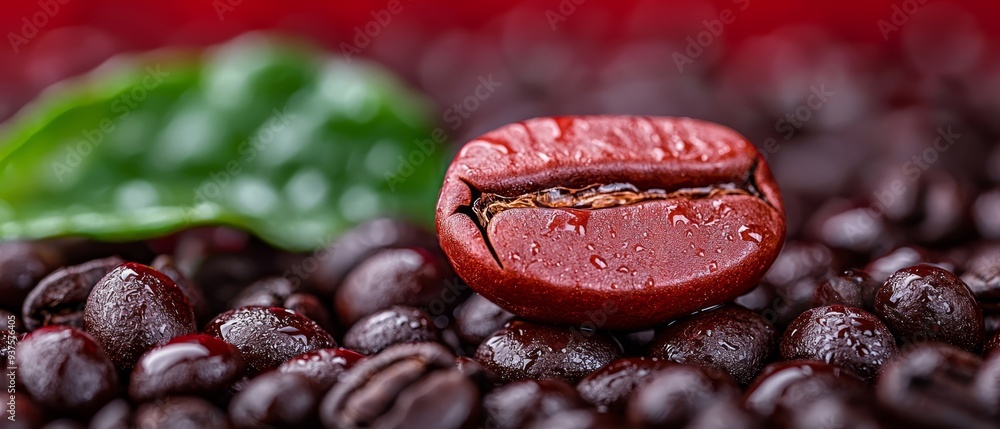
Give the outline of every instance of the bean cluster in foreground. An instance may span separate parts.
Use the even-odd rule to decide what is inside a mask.
[[[937,427],[987,428],[1000,426],[1000,343],[994,311],[1000,292],[1000,245],[979,242],[952,254],[949,265],[929,258],[900,258],[900,249],[852,268],[834,260],[835,251],[819,242],[791,241],[759,287],[736,300],[642,331],[609,331],[598,325],[556,326],[522,319],[473,292],[456,277],[431,234],[402,221],[380,219],[356,227],[330,248],[309,256],[279,251],[241,232],[220,228],[193,229],[156,241],[110,245],[73,239],[0,243],[0,317],[16,334],[2,344],[3,366],[16,366],[16,419],[4,427],[177,428],[333,427],[506,428],[856,428]]]

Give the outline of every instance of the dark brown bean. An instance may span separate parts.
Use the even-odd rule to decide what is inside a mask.
[[[23,300],[42,278],[58,267],[62,262],[62,258],[49,246],[39,243],[15,241],[0,242],[0,307],[15,309],[21,308]]]
[[[113,398],[117,390],[118,377],[114,365],[97,341],[85,332],[66,326],[51,326],[36,330],[24,338],[16,348],[17,380],[34,400],[47,409],[83,415],[89,415]]]
[[[880,403],[901,421],[920,427],[947,427],[980,428],[995,427],[995,421],[991,416],[990,409],[976,394],[974,388],[975,377],[982,363],[979,357],[946,344],[928,343],[912,346],[885,367],[875,388]]]
[[[874,281],[866,272],[855,270],[845,270],[839,274],[830,276],[820,284],[812,300],[812,306],[817,307],[833,305],[840,305],[871,310],[877,292],[882,283]]]
[[[416,307],[426,307],[436,300],[440,300],[448,289],[446,282],[453,281],[450,270],[440,254],[423,248],[399,248],[379,251],[364,261],[348,274],[336,292],[334,302],[337,314],[344,325],[348,327],[363,317],[394,305],[402,305]]]
[[[863,378],[872,381],[881,367],[896,354],[895,340],[889,330],[876,316],[857,308],[835,305],[810,309],[795,319],[788,327],[781,340],[781,357],[787,360],[808,359],[820,360],[849,369]]]
[[[739,395],[739,389],[733,380],[723,371],[713,368],[690,365],[674,365],[658,370],[646,383],[635,390],[629,401],[627,411],[628,421],[634,426],[643,428],[684,427],[696,416],[716,402],[735,400]]]
[[[233,397],[228,409],[230,419],[236,428],[302,428],[319,426],[317,411],[319,403],[322,398],[320,389],[305,376],[300,374],[273,372],[269,372],[251,379],[241,391]]]
[[[61,268],[42,279],[34,289],[29,293],[22,306],[22,312],[27,329],[32,331],[44,326],[55,325],[65,325],[83,329],[84,309],[89,295],[98,282],[113,269],[125,262],[116,256],[88,262],[80,265]]]
[[[152,348],[142,356],[132,372],[129,382],[129,395],[135,401],[140,403],[153,399],[170,395],[193,395],[210,397],[225,392],[231,384],[243,375],[245,367],[242,357],[236,348],[218,338],[203,334],[195,334],[175,338],[163,345]]]
[[[455,322],[459,336],[463,343],[470,344],[474,346],[479,344],[493,333],[501,329],[507,323],[516,316],[480,295],[474,293],[454,310]]]
[[[455,369],[454,356],[444,347],[434,343],[412,343],[393,346],[374,356],[360,362],[344,374],[340,382],[331,389],[321,404],[320,415],[325,426],[339,428],[388,427],[410,427],[461,428],[471,423],[478,413],[479,393],[475,385]]]
[[[632,393],[636,388],[644,383],[658,370],[677,363],[654,358],[635,357],[616,360],[592,373],[578,383],[576,388],[581,397],[602,411],[612,410],[621,411]]]
[[[793,409],[826,397],[834,397],[849,401],[866,397],[868,390],[855,375],[848,370],[818,361],[799,360],[781,362],[768,365],[762,373],[745,392],[744,401],[748,408],[763,416],[770,416],[783,409]]]
[[[422,342],[441,342],[441,335],[424,312],[412,307],[393,306],[366,316],[353,325],[344,336],[343,342],[345,347],[365,355],[373,355],[394,344]]]
[[[322,390],[327,390],[337,382],[343,373],[364,357],[356,352],[342,348],[327,348],[305,353],[295,357],[281,364],[276,370],[281,373],[293,373],[302,375],[318,386]]]
[[[134,416],[136,429],[189,429],[193,428],[206,429],[226,429],[230,427],[224,413],[213,405],[202,399],[191,397],[171,397],[160,401],[150,402],[139,407]]]
[[[719,309],[704,312],[671,324],[659,332],[650,347],[650,356],[677,362],[716,367],[728,373],[741,385],[749,384],[760,372],[769,361],[777,344],[777,331],[759,315],[741,307],[735,306],[726,306]]]
[[[120,370],[130,371],[143,353],[149,348],[179,336],[194,333],[196,329],[193,308],[181,289],[169,278],[150,267],[128,261],[112,270],[97,283],[87,300],[85,308],[84,326],[104,347]]]
[[[536,421],[542,421],[565,412],[585,408],[586,404],[578,395],[572,386],[561,380],[555,379],[545,379],[541,380],[521,380],[506,385],[488,394],[483,401],[483,406],[486,412],[486,418],[485,427],[495,429],[519,429]]]
[[[544,325],[523,321],[514,321],[485,340],[476,351],[476,359],[486,368],[495,373],[506,382],[529,378],[538,379],[551,377],[558,378],[574,383],[618,358],[622,352],[621,347],[612,337],[597,331],[583,331],[571,328]]]
[[[287,360],[304,353],[325,348],[336,347],[336,343],[332,336],[311,320],[288,309],[273,307],[256,307],[252,306],[229,311],[218,316],[206,325],[205,332],[220,338],[238,349],[251,373],[257,373],[274,368]]]
[[[411,223],[395,219],[382,218],[365,222],[342,234],[335,244],[328,250],[316,275],[315,286],[318,292],[327,297],[333,296],[347,275],[362,262],[381,250],[393,248],[418,247],[437,250],[438,240],[435,235]]]
[[[902,342],[941,341],[969,351],[978,351],[983,343],[984,323],[981,309],[968,287],[957,276],[943,269],[927,265],[919,265],[899,270],[888,278],[876,295],[874,311]]]

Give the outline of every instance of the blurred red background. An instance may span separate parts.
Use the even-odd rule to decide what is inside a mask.
[[[943,195],[976,195],[963,189],[990,189],[1000,182],[1000,24],[1000,2],[916,0],[835,1],[693,0],[653,1],[548,0],[532,2],[490,2],[394,0],[359,2],[200,0],[161,2],[36,0],[8,3],[0,21],[7,43],[0,52],[0,118],[7,118],[51,83],[93,68],[114,54],[170,46],[204,46],[222,42],[247,31],[264,29],[301,37],[328,48],[335,57],[353,48],[351,58],[366,57],[386,65],[445,109],[471,95],[482,78],[491,76],[505,84],[449,137],[458,144],[499,125],[535,116],[603,113],[690,116],[716,121],[735,128],[763,148],[775,140],[782,151],[769,159],[785,194],[791,238],[803,233],[808,223],[822,225],[825,221],[813,212],[839,212],[865,206],[907,159],[926,148],[944,125],[961,130],[963,140],[934,169],[947,171]],[[919,241],[934,244],[968,224],[973,196],[941,207],[960,207],[931,223],[946,225]],[[810,95],[825,89],[837,94],[821,109],[808,106],[809,120],[792,130],[781,120],[803,109]],[[884,240],[856,250],[869,251],[894,244]],[[979,228],[1000,231],[1000,225]],[[810,235],[824,235],[822,226]],[[691,60],[679,64],[678,54]]]

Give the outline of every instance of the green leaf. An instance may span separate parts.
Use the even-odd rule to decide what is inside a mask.
[[[430,105],[376,65],[327,57],[320,51],[254,33],[202,53],[158,52],[112,61],[88,75],[53,88],[0,129],[0,239],[80,235],[109,240],[129,240],[157,236],[197,224],[226,224],[244,228],[279,246],[295,250],[314,248],[354,224],[379,215],[399,215],[429,225],[448,152],[442,143],[431,143]]]

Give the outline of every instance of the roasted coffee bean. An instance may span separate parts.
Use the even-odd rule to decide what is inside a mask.
[[[919,265],[900,270],[888,278],[876,295],[874,311],[902,342],[941,341],[969,351],[978,351],[983,342],[984,323],[981,309],[968,287],[957,276],[943,269],[927,265]]]
[[[611,410],[622,410],[633,391],[648,380],[650,376],[658,370],[678,363],[653,358],[633,357],[616,360],[592,373],[578,383],[576,389],[582,398],[602,411]]]
[[[474,345],[478,345],[493,333],[501,329],[507,323],[516,317],[511,313],[498,306],[481,295],[474,293],[455,309],[454,316],[458,334],[463,343]]]
[[[63,326],[51,326],[39,329],[26,336],[16,348],[17,380],[38,404],[48,409],[83,415],[92,413],[113,398],[118,388],[118,378],[115,366],[95,339],[83,331]]]
[[[519,429],[537,421],[544,421],[550,418],[568,411],[584,409],[587,404],[579,396],[572,386],[561,380],[555,379],[545,379],[541,380],[524,380],[513,382],[495,390],[487,395],[482,402],[486,413],[485,427],[495,429]]]
[[[125,262],[116,256],[108,258],[95,260],[79,265],[59,269],[42,279],[34,289],[29,293],[22,306],[22,312],[27,329],[32,330],[51,325],[65,325],[83,329],[84,310],[89,295],[98,282],[112,270]]]
[[[740,400],[731,400],[729,401],[719,401],[711,405],[696,416],[686,427],[686,429],[763,429],[765,426],[762,418],[745,408]]]
[[[343,341],[345,347],[365,355],[373,355],[394,344],[422,342],[441,342],[441,336],[430,320],[426,313],[413,307],[394,306],[366,316],[353,325],[344,336]]]
[[[793,409],[823,398],[832,397],[848,401],[866,397],[868,391],[859,378],[848,370],[819,361],[798,360],[781,362],[768,365],[762,373],[746,391],[744,397],[744,402],[749,409],[762,416],[770,416],[781,409]]]
[[[312,382],[321,390],[327,390],[337,382],[342,374],[365,356],[350,350],[342,348],[326,348],[305,353],[295,357],[283,363],[277,368],[277,372],[299,374],[304,376]]]
[[[877,282],[885,282],[891,275],[899,270],[912,266],[920,264],[933,265],[951,271],[955,271],[956,263],[945,255],[940,254],[926,249],[915,246],[902,246],[873,260],[866,266],[865,271]]]
[[[112,401],[107,404],[95,413],[88,426],[89,429],[128,429],[133,427],[132,420],[132,410],[127,400],[119,398]]]
[[[835,305],[810,309],[794,320],[788,327],[781,340],[781,357],[787,360],[808,359],[820,360],[849,369],[866,380],[873,380],[881,367],[896,354],[896,343],[889,329],[875,316],[858,308]]]
[[[459,372],[474,382],[481,392],[486,392],[490,391],[496,386],[500,384],[499,378],[492,372],[488,370],[472,358],[464,356],[460,356],[455,358],[455,365]]]
[[[864,405],[852,403],[836,397],[826,397],[804,404],[800,407],[789,409],[783,409],[780,415],[774,419],[781,422],[781,427],[789,429],[845,428],[860,429],[879,429],[883,427],[879,422],[875,412]]]
[[[975,377],[974,386],[975,392],[977,396],[987,408],[991,410],[994,416],[1000,416],[1000,354],[994,354],[987,356]]]
[[[590,409],[575,409],[558,413],[546,418],[534,421],[525,427],[527,429],[621,429],[622,425],[615,416],[603,413],[600,413]]]
[[[200,323],[207,322],[211,317],[209,304],[200,286],[190,279],[179,269],[171,256],[167,255],[160,255],[153,260],[151,266],[171,279],[180,287],[187,297],[193,308],[197,319]]]
[[[438,249],[438,240],[435,235],[413,224],[401,220],[384,218],[372,220],[357,226],[341,235],[322,260],[322,266],[317,270],[315,288],[325,296],[332,296],[351,270],[376,253],[384,249],[413,247],[431,249]]]
[[[426,308],[434,302],[443,303],[443,296],[455,296],[456,292],[449,289],[447,282],[455,282],[446,263],[438,253],[422,248],[399,248],[379,251],[364,261],[348,274],[336,292],[334,302],[337,315],[345,326],[349,326],[363,317],[394,305],[401,305]],[[458,304],[458,298],[454,297],[451,304]],[[443,307],[438,314],[448,313]]]
[[[875,296],[882,283],[874,281],[866,272],[855,270],[845,270],[839,274],[830,276],[820,284],[812,299],[812,306],[817,307],[833,305],[840,305],[868,310],[872,309]]]
[[[696,416],[716,402],[734,400],[738,397],[740,392],[734,381],[724,372],[714,368],[691,365],[674,365],[659,370],[644,384],[634,391],[628,403],[627,412],[628,420],[633,426],[643,428],[684,427]]]
[[[269,372],[251,379],[231,401],[228,410],[233,425],[238,428],[301,428],[318,426],[317,408],[322,397],[320,391],[305,375],[291,373]]]
[[[197,330],[193,310],[182,290],[169,278],[150,267],[137,263],[127,262],[114,269],[99,281],[88,298],[85,307],[84,328],[102,344],[110,357],[121,370],[130,371],[143,353],[149,348],[179,336],[193,333]]]
[[[257,373],[274,368],[287,360],[303,353],[338,346],[332,336],[313,321],[288,309],[273,307],[258,307],[252,306],[229,311],[218,316],[206,325],[205,332],[215,336],[236,347],[240,352],[249,372]]]
[[[433,343],[412,343],[392,346],[379,354],[359,362],[345,373],[338,384],[331,389],[321,404],[320,415],[325,426],[339,428],[388,427],[411,427],[460,428],[470,424],[477,417],[480,393],[472,382],[454,368],[454,356],[443,346]]]
[[[461,277],[480,294],[516,314],[538,321],[577,325],[593,321],[594,314],[600,314],[603,328],[639,330],[738,297],[756,284],[777,255],[785,236],[784,210],[769,169],[753,145],[729,128],[691,119],[608,116],[538,118],[502,127],[466,144],[448,169],[437,207],[437,227],[443,247]],[[622,306],[628,301],[629,311],[604,312],[607,302]]]
[[[39,243],[9,241],[0,243],[0,307],[12,309],[20,309],[24,299],[42,278],[58,267],[62,262],[61,257],[49,246]]]
[[[902,353],[885,367],[876,386],[876,391],[880,404],[892,412],[897,419],[919,427],[943,427],[982,428],[995,427],[996,422],[991,416],[990,407],[977,397],[974,387],[976,375],[983,363],[979,357],[946,344],[936,343],[927,343],[913,346]]]
[[[163,345],[152,348],[142,356],[132,372],[129,384],[129,395],[135,402],[144,402],[155,398],[173,395],[194,395],[210,397],[225,392],[231,384],[243,375],[245,367],[242,357],[236,348],[218,338],[203,334],[194,334],[175,338]]]
[[[233,309],[249,306],[280,307],[292,310],[314,321],[326,330],[331,330],[332,326],[328,312],[319,299],[310,294],[297,292],[298,288],[286,278],[276,277],[259,281],[250,286],[238,295],[229,306]]]
[[[622,352],[621,347],[613,338],[599,331],[583,331],[572,328],[545,325],[522,321],[513,321],[504,328],[496,332],[483,342],[476,351],[475,359],[507,382],[528,378],[537,379],[550,377],[562,379],[574,383],[618,358]]]
[[[839,264],[832,250],[823,244],[807,241],[793,241],[784,246],[775,262],[767,272],[762,283],[757,287],[756,308],[751,308],[760,312],[766,321],[783,328],[800,314],[811,307],[811,301],[823,278],[831,274]],[[737,299],[737,303],[746,306],[746,296]]]
[[[716,367],[726,372],[741,385],[749,384],[760,372],[769,361],[777,342],[777,331],[759,315],[741,307],[729,305],[715,310],[707,311],[673,323],[659,332],[650,347],[650,355],[656,358],[684,363]]]
[[[193,428],[206,429],[228,429],[230,426],[224,413],[213,405],[205,400],[193,397],[171,397],[163,400],[146,403],[139,407],[134,415],[135,429],[189,429]]]
[[[992,244],[978,246],[972,251],[964,265],[961,278],[970,289],[981,304],[1000,304],[1000,243],[990,243]]]

